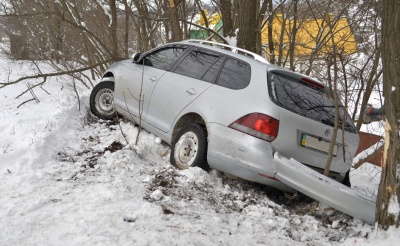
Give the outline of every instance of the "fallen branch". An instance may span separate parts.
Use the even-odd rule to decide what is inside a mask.
[[[39,103],[40,101],[32,89],[31,85],[29,84],[31,83],[26,83],[26,85],[28,88],[28,90],[31,94],[34,99],[35,99],[36,103]]]
[[[43,85],[46,82],[47,78],[48,77],[44,77],[44,81],[40,83],[36,84],[32,86],[30,85],[27,90],[24,91],[14,98],[17,99],[23,95],[27,92],[36,87],[39,86]],[[45,90],[49,95],[51,93],[49,93]],[[42,87],[41,88],[44,90]]]
[[[31,98],[33,99],[30,99],[26,101],[25,101],[16,107],[18,108],[28,102],[35,100],[35,98]]]
[[[40,78],[51,77],[69,74],[77,73],[85,71],[96,67],[113,61],[116,60],[111,58],[111,59],[106,60],[89,66],[78,69],[66,71],[51,73],[44,74],[40,74],[23,77],[11,82],[4,83],[0,83],[0,89],[7,86],[14,84],[16,84],[22,81],[30,79],[35,79]]]
[[[42,85],[39,87],[49,95],[51,95],[48,91],[43,88],[43,85]]]

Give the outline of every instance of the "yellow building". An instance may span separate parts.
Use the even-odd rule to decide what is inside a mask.
[[[220,13],[221,12],[217,12],[210,15],[207,10],[204,10],[204,12],[206,16],[208,21],[208,26],[209,24],[210,28],[214,28],[221,20],[222,23],[221,17],[222,17]],[[200,18],[198,22],[198,24],[202,26],[206,26],[205,23],[205,19],[204,21],[203,15],[200,14]]]
[[[340,53],[344,55],[349,55],[357,52],[357,45],[353,34],[346,18],[335,19],[330,15],[330,20],[318,19],[308,19],[298,20],[297,23],[298,28],[295,41],[295,50],[294,54],[296,58],[304,57],[308,57],[312,54],[313,50],[317,50],[319,55],[324,56],[333,54],[333,43],[336,47],[336,53]],[[289,19],[284,19],[281,14],[277,14],[273,21],[272,30],[272,34],[274,45],[274,53],[277,57],[281,39],[282,41],[282,54],[285,58],[288,55],[293,26],[293,20]],[[207,12],[208,20],[210,28],[214,28],[216,31],[222,24],[220,12],[209,15]],[[262,30],[261,36],[262,40],[262,44],[266,47],[268,44],[268,25],[266,24]],[[191,38],[206,38],[208,34],[203,30],[196,30],[191,34]],[[198,22],[200,25],[205,26],[204,18],[200,15],[200,19]],[[267,54],[270,51],[266,48]],[[220,34],[222,34],[222,30],[219,30]]]
[[[349,55],[357,52],[357,45],[353,34],[346,18],[335,19],[330,15],[330,20],[318,19],[308,19],[298,20],[297,23],[298,29],[296,35],[294,53],[296,57],[310,56],[315,49],[318,50],[320,55],[328,55],[333,54],[333,43],[336,47],[336,53],[340,53],[344,55]],[[293,20],[288,19],[284,20],[281,14],[274,18],[272,29],[273,34],[274,50],[276,56],[278,52],[280,40],[282,40],[282,44],[283,56],[286,56],[289,50],[290,41],[290,37],[292,34],[293,24]],[[262,31],[262,43],[268,45],[268,27],[266,24]],[[284,30],[282,35],[282,29]]]

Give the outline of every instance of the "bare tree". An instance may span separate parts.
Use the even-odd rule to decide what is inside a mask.
[[[118,19],[122,10],[118,9],[116,0],[106,2],[94,0],[77,1],[73,0],[52,1],[48,0],[34,0],[30,1],[18,0],[6,0],[10,9],[4,12],[3,18],[9,25],[9,35],[16,33],[25,33],[24,37],[26,45],[22,45],[28,54],[23,59],[36,60],[41,60],[52,65],[57,72],[49,74],[44,74],[39,70],[37,71],[38,77],[50,77],[59,72],[70,76],[76,81],[80,81],[84,86],[92,85],[91,81],[100,75],[105,69],[105,64],[118,60],[127,55],[126,49],[122,42],[125,36],[122,21],[120,25]],[[0,83],[1,87],[9,85],[16,81],[5,81]],[[90,78],[86,71],[92,72]]]
[[[254,23],[254,20],[257,20],[257,14],[259,7],[259,0],[251,1],[239,0],[239,4],[241,7],[239,10],[239,30],[238,37],[237,46],[256,53],[257,33],[257,27]]]
[[[239,7],[239,1],[237,0],[213,0],[213,2],[219,9],[221,13],[222,18],[223,34],[224,37],[232,37],[236,36],[235,31],[237,27],[237,23],[238,23],[237,19]]]
[[[177,1],[175,0],[169,0],[169,4],[170,20],[171,28],[172,32],[172,36],[170,40],[171,41],[178,41],[182,40],[183,36],[180,25],[178,12],[176,4]]]
[[[400,50],[398,47],[398,41],[400,38],[400,1],[383,0],[382,17],[382,49],[383,71],[386,121],[384,149],[384,158],[382,164],[382,171],[376,207],[376,222],[386,230],[390,225],[400,226],[400,215],[399,211],[389,209],[390,205],[395,203],[399,206],[400,188],[399,190],[400,182],[399,166],[400,160],[400,138],[399,134],[400,114],[400,65],[399,61],[400,57]]]

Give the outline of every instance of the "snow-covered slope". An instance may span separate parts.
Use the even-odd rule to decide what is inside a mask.
[[[80,89],[81,111],[78,110],[78,102],[66,79],[62,80],[52,78],[42,87],[33,89],[40,102],[31,101],[17,108],[19,104],[31,98],[30,92],[17,99],[14,98],[28,87],[23,83],[0,88],[0,245],[311,245],[394,245],[400,238],[399,230],[392,229],[387,232],[379,232],[370,226],[334,210],[322,207],[317,209],[312,206],[312,200],[301,194],[294,196],[266,187],[230,177],[214,170],[209,172],[196,168],[183,171],[177,170],[169,164],[169,148],[152,134],[142,131],[138,146],[134,145],[138,129],[129,122],[118,124],[98,120],[88,112],[88,89]],[[375,195],[380,171],[374,167],[366,165],[351,173],[353,185],[371,195]],[[0,61],[1,79],[6,78],[11,70],[11,79],[31,73],[33,69],[26,63],[14,63],[2,57]],[[126,135],[127,143],[121,132]],[[38,81],[28,81],[33,84]]]

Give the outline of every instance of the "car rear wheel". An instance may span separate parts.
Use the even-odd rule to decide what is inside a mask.
[[[90,104],[91,112],[98,117],[102,119],[108,120],[112,120],[116,115],[113,102],[114,98],[114,82],[109,81],[105,81],[98,84],[94,87],[91,93],[90,98]]]
[[[182,170],[191,167],[199,167],[206,170],[208,169],[207,158],[207,138],[206,133],[203,127],[198,124],[192,123],[186,126],[185,126],[179,130],[173,141],[171,151],[170,160],[171,164],[178,168]]]

